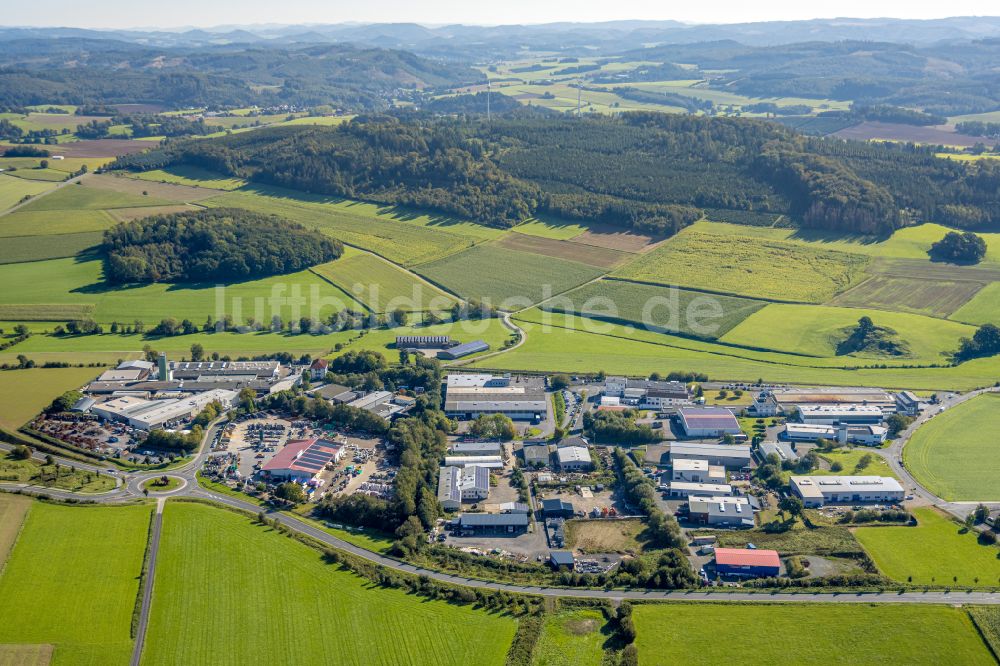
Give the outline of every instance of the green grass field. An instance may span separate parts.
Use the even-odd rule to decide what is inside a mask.
[[[948,362],[948,355],[958,349],[960,337],[971,337],[975,331],[973,327],[941,319],[906,313],[812,305],[770,304],[750,316],[723,336],[722,340],[727,343],[823,357],[837,356],[837,345],[847,337],[846,329],[853,329],[862,316],[869,316],[876,325],[896,330],[897,338],[908,343],[909,353],[905,358],[929,364]],[[873,358],[884,358],[876,354],[866,352],[851,355]]]
[[[890,477],[895,478],[896,476],[887,462],[867,447],[860,447],[856,448],[842,448],[829,452],[819,453],[820,457],[831,463],[841,463],[842,470],[837,472],[820,468],[809,473],[813,475],[868,475]],[[861,461],[866,455],[871,457],[871,461],[866,465],[861,465]]]
[[[119,208],[167,205],[173,202],[167,200],[95,187],[84,182],[79,185],[71,184],[63,187],[59,190],[26,205],[21,209],[28,212],[55,211],[100,210]]]
[[[110,476],[95,474],[91,472],[62,469],[56,470],[55,466],[44,465],[34,460],[17,460],[10,456],[0,453],[0,481],[53,488],[83,493],[101,493],[113,490],[115,486],[114,479]]]
[[[130,630],[133,609],[136,599],[151,510],[149,505],[114,507],[79,507],[34,503],[0,580],[0,643],[55,644],[52,664],[101,666],[127,663],[132,649]]]
[[[84,232],[71,234],[32,236],[18,236],[5,238],[0,245],[0,264],[37,261],[50,259],[72,257],[84,250],[101,244],[103,237],[102,232]]]
[[[320,663],[332,660],[338,664],[503,664],[516,628],[513,619],[413,596],[398,590],[380,588],[324,562],[320,553],[235,513],[203,505],[170,502],[165,509],[163,539],[157,565],[152,612],[143,663],[148,665],[186,663],[240,664],[251,663]]]
[[[236,178],[230,178],[208,170],[198,167],[183,165],[178,165],[165,168],[132,174],[135,178],[148,181],[170,183],[195,187],[201,187],[220,190],[235,190],[245,185],[246,181]]]
[[[336,261],[313,267],[313,272],[330,281],[375,312],[385,312],[401,307],[408,311],[418,311],[430,309],[441,311],[450,307],[457,300],[436,287],[421,280],[378,256],[348,248],[346,254]]]
[[[964,528],[931,508],[919,508],[912,511],[919,524],[915,527],[861,527],[854,531],[855,536],[875,562],[881,572],[895,580],[914,584],[971,587],[975,586],[996,587],[1000,582],[1000,550],[995,546],[980,545],[974,532],[964,532]]]
[[[0,404],[4,405],[0,413],[0,427],[10,430],[15,430],[25,424],[50,404],[52,400],[68,390],[75,389],[96,377],[101,372],[99,368],[36,368],[20,370],[0,371]]]
[[[512,310],[523,308],[600,276],[602,270],[576,262],[524,252],[519,252],[485,244],[443,259],[416,267],[416,272],[466,298],[488,299],[493,305]]]
[[[518,225],[514,229],[519,233],[557,240],[570,240],[590,229],[585,223],[548,217],[543,218],[533,218]]]
[[[905,446],[903,454],[906,467],[920,483],[939,496],[950,501],[1000,501],[1000,458],[997,454],[993,433],[1000,427],[1000,394],[989,393],[974,398],[937,415],[920,427]]]
[[[7,174],[17,178],[35,181],[60,182],[66,180],[69,175],[65,172],[49,168],[33,168],[31,169],[19,169],[13,172]]]
[[[598,320],[632,324],[653,330],[692,335],[712,339],[723,335],[766,304],[760,301],[695,292],[679,289],[614,280],[600,280],[560,296],[543,304],[542,309],[557,312],[575,313]]]
[[[364,309],[346,294],[312,272],[306,271],[227,285],[219,288],[214,284],[175,284],[159,283],[133,287],[109,285],[103,281],[103,266],[99,259],[82,260],[67,258],[27,263],[0,265],[0,282],[8,287],[0,296],[0,306],[7,304],[23,306],[50,304],[93,305],[93,318],[100,322],[131,322],[137,318],[153,324],[168,316],[179,320],[187,318],[201,326],[210,314],[217,319],[225,313],[231,314],[237,323],[243,324],[248,317],[269,323],[274,313],[286,320],[303,316],[323,319],[346,307]],[[47,316],[43,308],[39,316],[23,316],[28,319],[60,319]]]
[[[603,631],[606,621],[602,612],[594,609],[563,610],[546,617],[543,629],[534,653],[533,666],[601,666],[604,655],[603,644],[608,637]]]
[[[53,189],[56,184],[49,182],[28,180],[21,178],[17,178],[7,174],[0,174],[0,213],[16,205],[26,196],[35,196]]]
[[[1000,283],[991,283],[984,287],[970,300],[951,314],[951,319],[977,325],[988,323],[1000,324]]]
[[[499,237],[504,232],[471,222],[332,197],[313,196],[280,189],[255,187],[227,193],[202,202],[206,206],[233,206],[281,216],[319,230],[354,246],[371,251],[394,262],[409,266],[430,261],[462,250],[482,241]]]
[[[116,224],[116,220],[106,211],[100,210],[31,211],[19,210],[0,218],[0,237],[45,236],[50,240],[56,236],[69,234],[102,232]]]
[[[945,663],[969,665],[995,663],[992,656],[964,610],[941,606],[905,605],[817,604],[806,607],[795,604],[709,604],[637,605],[633,612],[639,661],[643,666],[670,665],[681,663],[712,663],[824,665],[886,664],[890,663],[935,665]],[[746,631],[721,631],[724,626],[745,627]]]
[[[686,229],[651,252],[615,271],[614,276],[640,281],[785,301],[821,302],[860,281],[869,259],[862,255],[808,247],[802,244],[750,236],[726,236],[700,233],[691,229]]]

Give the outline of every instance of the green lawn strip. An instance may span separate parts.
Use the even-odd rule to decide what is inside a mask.
[[[903,453],[904,463],[918,481],[939,496],[950,501],[1000,501],[1000,464],[993,435],[1000,426],[1000,394],[988,393],[971,399],[935,416],[920,427],[906,444]]]
[[[341,528],[333,527],[325,521],[313,518],[309,515],[313,507],[309,505],[302,505],[294,510],[281,512],[294,517],[344,541],[379,554],[387,554],[395,540],[393,536],[365,528]],[[199,472],[197,476],[199,485],[214,492],[254,504],[263,509],[270,511],[271,507],[259,498],[238,491],[224,484],[206,479]]]
[[[72,257],[87,249],[100,245],[103,239],[103,232],[94,231],[89,232],[54,235],[22,236],[4,238],[0,245],[0,264],[4,264],[39,261],[60,258]]]
[[[546,616],[543,629],[534,651],[533,666],[602,666],[604,655],[603,643],[609,638],[605,629],[606,621],[603,612],[595,609],[562,610]]]
[[[863,527],[854,529],[854,534],[882,572],[894,580],[922,585],[973,587],[1000,587],[1000,551],[997,547],[979,544],[974,531],[966,532],[964,527],[945,517],[932,508],[917,508],[913,512],[919,524],[914,527]]]
[[[460,253],[429,263],[418,265],[414,271],[468,299],[488,300],[492,305],[511,310],[521,309],[551,296],[561,293],[601,275],[604,271],[577,262],[510,250],[492,245],[481,245]]]
[[[286,538],[235,513],[204,505],[170,502],[165,509],[163,538],[158,558],[152,611],[144,656],[145,665],[217,662],[221,644],[229,663],[316,663],[332,660],[339,664],[485,664],[503,664],[516,628],[511,618],[448,603],[423,599],[395,589],[381,588],[325,562],[319,552],[297,541]]]
[[[713,295],[687,290],[615,280],[599,280],[545,302],[539,307],[548,311],[574,313],[596,320],[639,326],[647,330],[675,333],[711,339],[720,337],[753,313],[765,306],[766,302],[733,297]]]
[[[127,662],[132,649],[130,626],[145,546],[151,506],[86,507],[36,503],[32,508],[0,579],[0,643],[55,643],[54,664],[95,665]]]
[[[986,665],[996,663],[964,610],[942,606],[911,605],[813,604],[808,606],[776,604],[685,604],[643,604],[635,606],[633,613],[640,664],[651,666],[684,663],[737,662],[745,664],[798,664],[805,665],[898,663],[935,665],[945,663]],[[761,627],[757,631],[729,632],[719,629],[724,626]]]
[[[821,302],[861,281],[869,258],[864,255],[810,247],[802,244],[747,235],[726,237],[686,229],[650,252],[614,271],[613,276],[644,282],[695,288],[714,292],[790,302]]]
[[[0,455],[0,482],[40,486],[88,494],[112,491],[116,486],[112,477],[87,471],[76,470],[64,466],[44,465],[34,460],[15,460],[9,455]]]
[[[912,363],[935,364],[948,364],[950,354],[958,349],[961,337],[971,337],[975,331],[973,327],[922,315],[875,310],[811,305],[770,304],[745,319],[722,337],[723,342],[757,348],[825,357],[837,356],[837,346],[846,339],[861,317],[868,316],[878,326],[895,330],[897,339],[906,343],[910,353],[903,357],[893,357],[865,352],[856,356],[890,360],[907,360]]]

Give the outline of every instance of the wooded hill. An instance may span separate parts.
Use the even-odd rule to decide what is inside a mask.
[[[1000,172],[991,162],[969,164],[937,159],[931,150],[917,147],[808,138],[766,121],[641,112],[578,118],[520,111],[486,122],[480,116],[446,119],[411,113],[361,117],[335,128],[274,128],[203,141],[180,142],[150,153],[120,158],[111,168],[142,170],[176,164],[195,165],[252,181],[312,192],[431,209],[506,228],[540,212],[670,235],[696,219],[704,208],[786,214],[799,225],[839,232],[887,235],[910,219],[974,227],[1000,221],[996,202]]]
[[[234,281],[299,271],[338,258],[344,251],[340,242],[281,218],[237,209],[218,208],[157,216],[119,224],[105,232],[103,247],[106,253],[105,276],[109,282],[124,283],[225,280]]]

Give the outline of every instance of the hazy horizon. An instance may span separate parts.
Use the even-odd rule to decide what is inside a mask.
[[[165,17],[161,21],[149,22],[150,13],[164,14],[162,4],[130,0],[103,0],[98,7],[79,3],[74,0],[40,0],[7,7],[0,22],[3,27],[163,30],[222,28],[261,28],[271,26],[400,23],[416,23],[427,26],[462,24],[473,26],[524,25],[560,22],[591,23],[613,21],[677,21],[693,24],[729,24],[773,21],[895,19],[924,20],[985,17],[998,14],[995,4],[981,0],[958,0],[947,5],[919,5],[906,0],[819,2],[807,6],[787,0],[778,0],[765,6],[733,0],[723,0],[707,5],[668,6],[649,0],[628,0],[610,5],[599,3],[585,4],[563,0],[540,3],[523,0],[511,0],[505,4],[461,3],[451,0],[431,0],[417,5],[401,0],[378,0],[368,3],[324,2],[320,0],[291,0],[280,5],[264,0],[223,0],[213,3],[204,3],[193,0],[176,0],[170,4],[171,15],[184,16],[175,20]]]

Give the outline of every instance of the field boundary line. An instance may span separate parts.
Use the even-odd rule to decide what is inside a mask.
[[[162,530],[163,510],[166,501],[166,497],[160,497],[157,502],[151,525],[148,547],[148,559],[141,592],[141,607],[136,631],[134,647],[130,662],[130,666],[139,666],[141,660],[149,618],[155,574],[156,562]]]
[[[821,305],[821,303],[806,301],[770,298],[755,296],[747,296],[731,292],[727,292],[698,287],[693,287],[676,284],[667,284],[612,275],[608,275],[603,279],[663,288],[675,288],[683,290],[714,295],[760,301],[767,303],[803,305]]]
[[[306,269],[306,270],[314,275],[348,297],[351,301],[359,304],[360,305],[371,314],[376,314],[374,310],[366,303],[348,293],[345,289],[335,283],[327,277],[315,271],[315,266]]]

